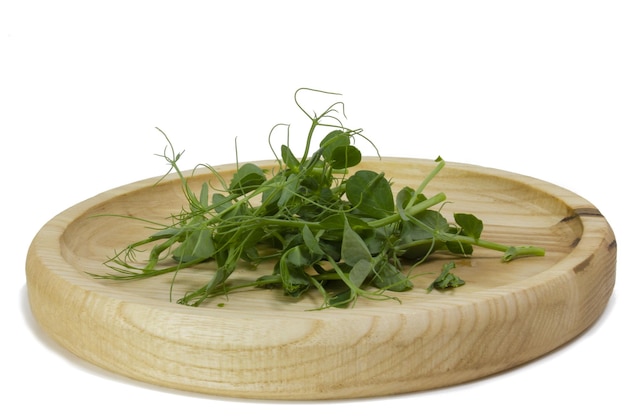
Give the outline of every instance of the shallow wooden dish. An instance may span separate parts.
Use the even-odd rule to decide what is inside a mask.
[[[141,222],[115,217],[92,217],[99,214],[123,214],[162,221],[185,205],[178,178],[171,176],[157,185],[152,178],[108,191],[65,210],[44,226],[31,243],[26,265],[29,298],[33,314],[43,329],[69,351],[105,369],[157,385],[224,396],[276,399],[330,399],[388,395],[451,385],[489,375],[525,363],[564,344],[592,325],[604,310],[614,286],[616,266],[616,241],[608,222],[590,202],[560,187],[532,178],[477,166],[449,163],[427,189],[426,194],[444,191],[450,202],[442,210],[474,213],[485,222],[483,237],[507,244],[533,244],[546,248],[546,257],[519,259],[503,265],[499,253],[476,249],[474,257],[457,261],[457,272],[468,284],[452,291],[426,293],[424,289],[435,277],[426,274],[415,279],[415,289],[398,295],[402,302],[360,300],[354,308],[313,311],[322,301],[312,296],[294,303],[275,290],[254,290],[237,293],[196,308],[182,306],[170,301],[170,276],[127,283],[93,279],[84,272],[107,272],[102,263],[118,249],[150,233]],[[365,159],[359,167],[385,172],[397,187],[417,185],[432,168],[433,162],[399,158]],[[178,276],[172,295],[174,300],[207,280],[209,264]],[[437,273],[448,257],[443,256],[421,266],[424,273]],[[242,279],[253,279],[262,272],[243,268],[235,273]],[[196,173],[190,181],[193,188],[212,177],[208,173]],[[236,168],[230,164],[217,169],[226,177]]]

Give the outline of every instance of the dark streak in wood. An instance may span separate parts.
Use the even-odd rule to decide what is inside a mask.
[[[582,262],[575,266],[573,269],[576,274],[580,273],[582,271],[587,268],[587,267],[591,262],[594,257],[594,255],[593,254],[588,257]]]
[[[590,207],[588,208],[579,208],[574,210],[574,213],[579,216],[588,216],[599,217],[603,217],[602,213],[596,208],[594,207]]]
[[[561,223],[568,222],[579,217],[604,217],[598,209],[594,207],[589,207],[583,208],[574,209],[573,214],[565,217],[560,221]]]

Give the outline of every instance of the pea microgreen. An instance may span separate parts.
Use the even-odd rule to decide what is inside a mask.
[[[295,103],[311,122],[302,156],[298,157],[288,145],[282,145],[278,154],[271,145],[278,167],[270,173],[254,163],[240,164],[229,182],[209,165],[202,165],[213,173],[220,185],[219,190],[205,182],[196,196],[178,165],[182,153],[176,153],[170,139],[162,132],[168,144],[162,156],[179,176],[188,207],[171,217],[175,220],[144,239],[130,244],[105,262],[114,272],[94,277],[121,280],[141,279],[178,271],[206,262],[213,262],[216,270],[201,287],[187,293],[178,300],[179,304],[197,306],[211,298],[245,288],[280,288],[286,296],[297,298],[310,291],[318,291],[322,299],[320,308],[352,306],[359,297],[374,299],[398,299],[392,293],[413,289],[410,272],[437,251],[445,251],[460,256],[470,256],[476,246],[503,252],[502,260],[506,262],[522,256],[543,256],[544,249],[532,246],[508,246],[482,239],[483,222],[472,214],[455,213],[453,223],[447,220],[438,207],[447,200],[444,192],[428,196],[423,193],[427,185],[445,166],[443,159],[437,158],[433,169],[415,188],[404,187],[394,195],[390,181],[384,173],[358,169],[362,154],[355,142],[363,139],[378,152],[375,146],[361,131],[344,127],[343,102],[335,102],[318,115],[307,112],[297,99],[303,91],[335,96],[331,92],[302,88],[294,93]],[[227,280],[242,262],[254,265],[271,262],[272,272],[248,283],[230,284]],[[450,272],[456,265],[449,263],[426,290],[452,288],[465,282]],[[149,248],[149,255],[145,264],[137,266],[135,252]],[[319,130],[328,130],[314,151],[314,137]],[[173,258],[175,263],[165,264],[167,258]]]

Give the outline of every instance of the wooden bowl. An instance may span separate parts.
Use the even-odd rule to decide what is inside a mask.
[[[546,248],[545,257],[524,258],[502,264],[499,252],[476,249],[472,258],[456,259],[456,272],[467,284],[451,291],[426,293],[425,289],[449,257],[441,255],[422,265],[413,290],[397,294],[402,302],[361,300],[352,308],[311,311],[322,303],[315,294],[296,301],[285,298],[280,290],[254,289],[216,299],[196,308],[176,304],[174,300],[209,280],[210,263],[179,274],[172,288],[170,275],[125,283],[94,279],[85,272],[106,273],[103,262],[117,250],[151,233],[142,222],[99,214],[119,214],[163,221],[186,205],[177,176],[170,176],[155,186],[156,179],[147,179],[99,194],[60,213],[45,225],[31,242],[26,265],[29,300],[34,316],[44,330],[69,351],[102,368],[155,385],[222,396],[273,399],[330,399],[381,396],[454,385],[515,367],[547,353],[576,337],[602,314],[613,290],[616,268],[616,239],[607,221],[591,203],[569,191],[543,181],[503,171],[450,162],[426,190],[426,195],[444,191],[451,203],[442,207],[447,216],[454,211],[473,213],[485,222],[483,237],[510,245],[532,244]],[[416,186],[434,165],[430,161],[396,158],[366,158],[358,168],[384,171],[398,189],[405,185]],[[266,271],[241,267],[232,279],[253,279]],[[188,181],[194,189],[213,177],[208,171],[194,174]],[[234,164],[216,168],[226,177],[235,172]],[[260,166],[273,167],[273,162],[260,162]]]

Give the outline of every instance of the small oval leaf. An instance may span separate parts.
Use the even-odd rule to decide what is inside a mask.
[[[351,204],[359,211],[374,218],[382,218],[387,216],[393,214],[395,208],[393,192],[389,183],[385,178],[383,173],[378,173],[366,170],[360,170],[346,180],[346,196]]]
[[[352,167],[358,165],[361,161],[361,152],[355,147],[351,145],[346,146],[341,146],[334,149],[332,153],[331,162],[331,167],[334,169],[344,169]]]

